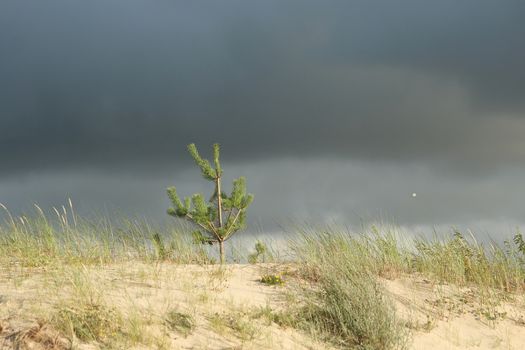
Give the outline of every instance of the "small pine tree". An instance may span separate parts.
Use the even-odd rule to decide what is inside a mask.
[[[246,210],[253,200],[255,196],[246,193],[245,177],[241,177],[233,181],[233,189],[230,196],[221,191],[222,170],[219,160],[220,144],[213,144],[214,167],[211,166],[210,162],[199,155],[195,144],[190,144],[187,149],[195,162],[200,168],[203,177],[208,180],[214,182],[215,188],[211,197],[207,203],[202,194],[195,194],[191,197],[184,198],[184,203],[179,197],[175,187],[169,187],[166,192],[174,206],[167,210],[169,215],[186,219],[198,226],[199,230],[193,232],[194,241],[204,244],[219,243],[220,263],[224,264],[224,242],[230,238],[233,234],[246,227]]]

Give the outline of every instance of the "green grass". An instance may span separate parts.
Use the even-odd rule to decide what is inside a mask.
[[[520,249],[518,245],[506,241],[502,247],[494,243],[489,244],[487,248],[472,237],[468,240],[461,232],[456,232],[449,238],[445,239],[421,240],[415,240],[415,246],[416,250],[413,254],[413,258],[410,271],[416,271],[434,277],[440,282],[453,283],[460,286],[472,285],[486,289],[496,289],[508,292],[523,292],[525,287],[525,251]],[[521,237],[521,234],[517,233],[514,238]]]
[[[300,230],[299,238],[289,244],[295,256],[291,260],[304,259],[307,265],[313,265],[308,260],[317,261],[322,254],[339,255],[350,249],[352,253],[350,258],[358,260],[360,270],[381,277],[392,279],[404,274],[419,273],[440,283],[449,283],[461,286],[472,286],[500,290],[505,292],[518,293],[525,291],[525,245],[522,234],[517,232],[512,240],[507,240],[501,245],[494,242],[479,243],[472,234],[466,235],[456,230],[449,234],[437,235],[430,239],[416,237],[400,232],[395,226],[372,227],[359,234],[335,228],[320,229],[309,227]],[[309,273],[315,273],[314,269]],[[312,255],[307,257],[306,253]]]
[[[7,220],[0,227],[0,262],[5,266],[16,264],[25,267],[42,267],[59,264],[77,265],[102,264],[134,260],[149,261],[169,261],[175,263],[184,263],[209,264],[211,260],[202,246],[195,245],[184,227],[166,229],[161,233],[145,221],[136,220],[99,218],[90,220],[78,217],[74,212],[72,207],[53,210],[54,215],[47,215],[37,206],[34,214],[30,216],[13,217],[5,207],[1,206],[6,212]]]
[[[357,239],[342,233],[325,232],[314,235],[306,234],[290,244],[299,265],[299,277],[309,283],[296,290],[297,306],[288,311],[293,315],[292,325],[306,330],[323,339],[345,348],[352,347],[362,349],[402,349],[406,347],[408,336],[407,331],[397,317],[393,303],[387,298],[376,276],[385,262],[377,259],[377,251],[368,249],[370,242],[365,239]]]

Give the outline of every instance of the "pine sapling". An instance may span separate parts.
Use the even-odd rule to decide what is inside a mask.
[[[193,232],[194,241],[204,244],[219,244],[220,261],[222,265],[225,260],[224,243],[237,232],[246,227],[246,210],[253,200],[254,196],[246,193],[246,182],[244,176],[233,181],[233,189],[229,196],[221,190],[221,181],[223,173],[219,159],[220,148],[218,143],[213,145],[213,168],[208,160],[202,158],[194,144],[190,144],[187,149],[195,162],[199,167],[204,178],[214,183],[214,192],[207,202],[202,194],[195,194],[191,197],[186,197],[183,202],[178,195],[175,187],[168,187],[167,192],[173,206],[166,211],[172,216],[183,218],[195,224],[199,229]]]

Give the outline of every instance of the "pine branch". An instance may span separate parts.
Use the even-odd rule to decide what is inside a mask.
[[[204,178],[209,180],[213,180],[217,178],[217,174],[216,172],[211,166],[208,160],[202,158],[198,152],[197,148],[196,148],[195,144],[192,144],[188,145],[188,150],[190,154],[198,166],[201,168],[201,172]]]
[[[209,228],[200,223],[195,220],[191,214],[188,213],[184,216],[187,218],[193,223],[199,226],[208,232],[209,230]]]
[[[236,231],[230,232],[230,231],[234,229],[235,225],[236,222],[239,217],[241,212],[242,212],[242,209],[241,209],[237,211],[236,215],[233,220],[225,236],[225,239],[229,238],[229,236],[233,234]]]

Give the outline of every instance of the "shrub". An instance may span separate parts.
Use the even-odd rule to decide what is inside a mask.
[[[265,275],[261,277],[261,282],[267,285],[283,285],[284,283],[284,281],[281,276],[277,275],[273,275],[269,274],[271,275]]]
[[[396,349],[405,348],[408,340],[408,333],[396,316],[395,308],[391,300],[387,298],[382,287],[376,279],[371,266],[372,257],[366,254],[358,244],[359,242],[348,235],[335,233],[322,233],[315,236],[305,236],[292,244],[293,251],[301,267],[300,274],[311,282],[308,286],[296,289],[297,297],[300,306],[288,311],[293,314],[293,323],[296,327],[303,328],[345,347],[357,347],[363,349]]]

